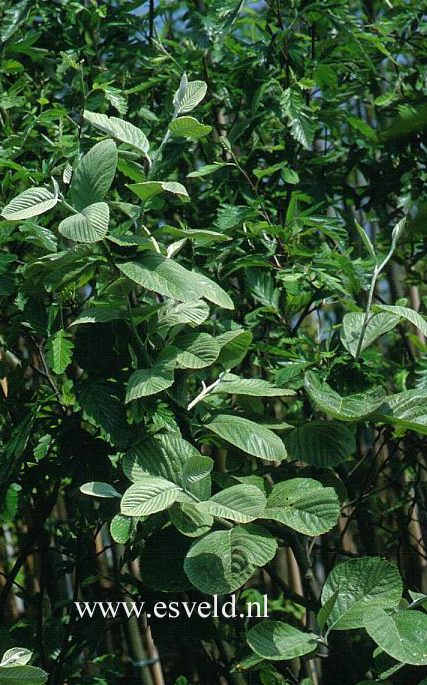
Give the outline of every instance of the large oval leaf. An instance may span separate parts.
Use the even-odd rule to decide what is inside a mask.
[[[287,432],[283,439],[288,453],[294,460],[303,461],[308,464],[324,468],[334,466],[349,458],[356,451],[355,433],[352,427],[335,421],[310,421],[299,427]]]
[[[250,524],[244,527],[237,526],[227,531],[217,531],[209,534],[193,543],[186,557],[184,564],[185,573],[193,585],[199,590],[208,594],[227,594],[233,592],[244,585],[258,567],[262,566],[272,559],[277,549],[277,544],[275,540],[268,532],[257,526]]]
[[[289,625],[278,621],[266,620],[261,622],[249,630],[247,637],[247,641],[252,650],[261,657],[271,660],[285,660],[294,658],[308,653],[314,650],[317,645],[317,640],[316,635],[309,633],[305,633]]]
[[[147,369],[140,369],[136,371],[130,376],[126,389],[126,403],[139,398],[156,394],[169,387],[174,383],[174,365],[169,363],[164,364],[159,364]]]
[[[181,490],[176,484],[159,477],[148,476],[129,487],[124,494],[121,501],[121,513],[127,516],[139,516],[148,515],[168,508],[177,498]]]
[[[226,369],[231,369],[239,364],[245,357],[252,341],[252,333],[241,329],[229,331],[216,337],[216,339],[220,346],[221,350],[218,360]]]
[[[198,120],[193,117],[187,116],[182,116],[172,121],[169,125],[169,129],[174,136],[189,138],[196,140],[205,136],[211,132],[212,126],[201,124]]]
[[[283,460],[286,456],[285,447],[281,439],[270,430],[249,420],[238,416],[226,415],[219,415],[205,427],[213,432],[228,442],[245,452],[261,459],[276,461]]]
[[[117,149],[113,140],[104,140],[93,146],[85,156],[81,159],[73,176],[71,184],[71,190],[74,206],[79,211],[92,204],[102,201],[111,186],[116,171],[117,163]]]
[[[26,665],[12,666],[10,667],[6,666],[4,667],[0,665],[0,685],[43,685],[48,680],[48,673],[37,667]]]
[[[177,363],[184,368],[200,369],[209,366],[214,363],[218,356],[220,351],[220,347],[214,338],[206,333],[201,333],[196,332],[179,335],[173,342],[173,345],[178,351],[176,358]]]
[[[122,263],[117,265],[121,272],[133,281],[144,287],[157,293],[183,302],[196,301],[203,297],[203,289],[199,278],[176,262],[159,254],[145,254],[138,262],[134,261]]]
[[[351,312],[344,315],[340,337],[343,344],[353,357],[355,357],[365,316],[363,312]],[[391,330],[399,323],[400,318],[394,314],[386,313],[373,314],[369,319],[364,335],[361,350],[362,351],[371,345],[378,337]]]
[[[368,633],[381,649],[395,659],[401,662],[418,666],[427,664],[427,615],[418,611],[406,610],[389,615],[382,609],[369,610],[365,616],[365,627]]]
[[[377,557],[363,557],[342,563],[335,567],[328,576],[322,591],[322,604],[326,603],[329,598],[338,590],[338,596],[327,621],[329,628],[335,630],[343,630],[364,627],[366,609],[397,608],[402,595],[402,581],[397,568],[388,562]]]
[[[309,478],[296,478],[276,484],[270,494],[265,512],[265,518],[276,520],[303,534],[314,536],[324,533],[336,525],[340,511],[340,505],[335,490],[331,487],[325,487],[317,481]]]
[[[58,202],[58,198],[45,188],[40,187],[36,187],[24,191],[16,197],[2,210],[1,214],[5,219],[15,221],[27,219],[44,213],[55,206]]]
[[[313,401],[324,411],[335,418],[345,421],[357,421],[367,417],[382,405],[386,397],[384,389],[380,387],[374,387],[362,393],[342,397],[326,383],[322,381],[316,373],[310,371],[306,373],[304,385],[306,391]]]
[[[84,110],[84,119],[89,123],[105,133],[106,133],[146,155],[149,148],[149,143],[144,133],[139,128],[128,122],[119,118],[113,117],[109,117],[105,115]]]
[[[264,516],[264,511],[266,504],[266,498],[259,488],[254,485],[246,484],[241,484],[227,488],[216,494],[209,500],[198,504],[197,507],[200,511],[208,513],[214,516],[225,518],[240,523],[247,523]]]
[[[243,378],[231,373],[227,373],[222,376],[221,381],[215,388],[213,392],[217,393],[238,394],[251,396],[266,397],[291,396],[296,395],[294,390],[277,387],[265,380],[256,378]]]
[[[97,202],[86,207],[80,212],[64,219],[59,225],[59,232],[65,237],[76,242],[87,243],[93,243],[101,240],[108,234],[109,212],[109,208],[107,204],[103,202]]]

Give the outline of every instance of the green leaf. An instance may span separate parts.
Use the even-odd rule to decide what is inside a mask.
[[[2,210],[1,215],[7,220],[17,221],[27,219],[44,213],[55,206],[58,202],[58,198],[45,188],[39,187],[35,187],[22,192],[7,205]]]
[[[236,166],[231,163],[222,162],[224,163],[215,162],[217,163],[201,166],[197,170],[187,174],[187,178],[197,178],[206,176],[210,175],[216,171],[226,166]]]
[[[63,330],[59,330],[48,339],[46,349],[46,359],[49,366],[56,374],[62,374],[72,361],[72,353],[74,345],[71,335]]]
[[[85,207],[81,212],[72,215],[61,221],[58,231],[65,237],[75,242],[88,243],[92,243],[100,241],[107,235],[109,220],[109,208],[107,204],[103,202],[98,202]]]
[[[421,433],[427,436],[427,389],[420,388],[406,391],[392,395],[386,397],[386,401],[380,412],[374,416],[377,421],[383,421],[405,429],[410,429]]]
[[[380,407],[384,403],[385,397],[385,391],[380,387],[374,387],[362,393],[342,397],[326,383],[321,381],[319,376],[314,372],[308,371],[305,376],[304,388],[312,400],[324,411],[335,418],[345,421],[357,421],[367,417]]]
[[[303,101],[301,94],[295,89],[291,88],[287,88],[283,94],[281,103],[284,113],[288,120],[291,134],[304,148],[309,148],[313,141],[316,129],[316,125]]]
[[[395,248],[399,239],[402,234],[406,224],[406,217],[405,217],[397,223],[393,229],[392,234],[392,248]]]
[[[195,300],[197,301],[180,303],[166,302],[158,312],[158,321],[160,327],[170,327],[181,324],[187,324],[197,326],[204,322],[209,317],[209,306],[202,300]]]
[[[365,231],[362,226],[360,226],[358,222],[355,220],[354,222],[357,230],[363,242],[365,247],[370,255],[374,260],[376,259],[376,255],[375,250],[369,237]]]
[[[202,296],[211,302],[222,308],[233,310],[234,306],[233,302],[227,293],[216,283],[203,274],[193,274],[199,277],[202,290]]]
[[[212,128],[211,126],[202,124],[195,118],[188,116],[183,116],[172,121],[169,125],[169,129],[174,136],[183,137],[197,140],[207,135],[211,132]]]
[[[288,660],[311,652],[317,647],[317,636],[312,633],[305,633],[293,627],[282,622],[269,620],[264,620],[249,630],[247,637],[247,641],[252,650],[258,655],[266,659],[273,660]]]
[[[259,488],[253,485],[245,484],[239,484],[225,489],[216,494],[208,500],[197,505],[197,508],[201,511],[219,517],[229,519],[238,523],[248,523],[258,518],[264,517],[263,515],[266,502],[266,498]]]
[[[108,443],[122,447],[127,447],[128,441],[128,429],[126,421],[126,415],[124,406],[120,396],[118,396],[118,388],[116,384],[111,381],[105,380],[98,378],[90,378],[79,383],[76,393],[76,397],[84,412],[85,418],[100,428],[104,438]]]
[[[80,161],[73,175],[71,185],[71,190],[74,206],[79,212],[90,205],[97,203],[103,200],[111,185],[115,175],[117,164],[117,149],[115,143],[110,140],[104,140],[94,145]]]
[[[3,655],[1,661],[0,666],[4,667],[7,666],[25,665],[31,660],[32,656],[32,652],[25,648],[18,647],[7,650]]]
[[[337,588],[333,594],[329,598],[325,603],[319,610],[317,614],[317,620],[320,630],[323,631],[331,612],[334,607],[339,594],[339,588]]]
[[[190,200],[186,188],[181,184],[177,182],[148,181],[132,184],[128,184],[127,187],[135,193],[138,197],[144,201],[161,193],[166,192],[176,196],[184,202],[188,202]]]
[[[208,499],[210,495],[210,477],[203,475],[209,473],[212,467],[212,459],[202,456],[194,446],[181,438],[178,433],[164,433],[145,440],[136,445],[126,452],[122,466],[125,474],[132,482],[137,482],[148,475],[159,476],[189,490],[200,499]]]
[[[363,627],[366,611],[375,607],[375,611],[388,608],[396,608],[400,601],[403,589],[400,575],[396,567],[379,557],[363,557],[341,563],[332,570],[324,585],[321,598],[324,605],[338,589],[338,597],[329,615],[327,623],[330,629],[337,630],[344,630]]]
[[[376,310],[393,314],[399,317],[404,318],[411,323],[417,328],[427,337],[427,323],[425,319],[419,314],[415,311],[409,308],[400,306],[386,305],[375,305],[374,308]]]
[[[110,532],[112,539],[116,542],[120,544],[126,544],[136,529],[136,526],[133,518],[120,514],[115,515],[110,524]]]
[[[167,509],[177,498],[182,489],[175,484],[162,478],[153,476],[146,476],[128,488],[121,499],[121,513],[127,516],[143,516]]]
[[[198,505],[192,503],[182,502],[175,502],[169,510],[169,517],[174,526],[184,535],[190,537],[199,537],[209,532],[213,524],[213,517],[209,514],[205,513],[199,509]]]
[[[181,80],[180,87],[176,92],[173,99],[173,103],[176,113],[186,113],[192,111],[201,101],[205,97],[207,89],[207,84],[203,81],[198,80],[190,82],[189,83],[185,74]]]
[[[184,302],[196,301],[203,297],[203,289],[199,277],[186,269],[175,261],[158,254],[145,254],[138,262],[133,261],[117,264],[120,271],[133,281],[144,287],[157,293]]]
[[[278,483],[274,486],[268,500],[264,518],[273,519],[301,533],[312,536],[316,536],[328,531],[337,523],[340,512],[340,504],[335,490],[331,487],[325,487],[317,481],[309,478],[296,478]]]
[[[116,497],[120,498],[122,497],[121,493],[117,492],[114,487],[107,483],[101,482],[89,482],[80,486],[80,491],[84,494],[102,498],[114,498]]]
[[[119,309],[101,305],[89,307],[79,314],[76,318],[70,325],[71,326],[82,324],[103,323],[119,319],[121,318],[121,313]]]
[[[253,333],[239,329],[228,331],[216,337],[216,339],[221,348],[221,349],[217,362],[222,364],[227,369],[235,368],[245,357],[252,341],[252,334]]]
[[[295,396],[295,391],[283,388],[276,387],[267,381],[255,378],[243,378],[230,373],[222,375],[221,382],[215,388],[213,392],[217,393],[238,394],[251,396],[266,397],[291,396]]]
[[[157,394],[169,387],[174,383],[174,364],[168,361],[164,363],[159,363],[152,367],[147,369],[140,369],[136,371],[130,376],[126,389],[126,403],[139,398]]]
[[[323,468],[335,466],[349,458],[356,450],[355,433],[352,427],[344,425],[335,421],[310,421],[286,433],[283,439],[289,456],[294,460],[302,461],[311,465]]]
[[[186,557],[184,564],[184,570],[192,585],[201,591],[211,595],[216,594],[227,594],[233,592],[244,585],[257,568],[264,565],[274,557],[277,548],[277,544],[274,538],[266,531],[260,527],[253,524],[243,526],[236,526],[226,531],[217,531],[210,533],[193,543]]]
[[[93,126],[144,154],[147,155],[149,148],[149,143],[145,135],[142,130],[130,123],[119,118],[113,117],[109,117],[105,115],[84,110],[84,119]]]
[[[369,635],[378,645],[382,650],[397,660],[404,663],[419,666],[427,664],[427,648],[426,644],[427,626],[427,615],[418,611],[408,610],[400,611],[391,615],[387,614],[382,608],[368,611],[365,615],[364,625]]]
[[[353,312],[345,314],[343,318],[342,326],[340,335],[342,344],[352,356],[355,357],[365,316],[365,314],[360,312]],[[394,328],[399,322],[399,317],[393,314],[385,313],[371,315],[366,328],[362,344],[361,351],[370,346],[376,339]]]
[[[48,680],[48,673],[41,669],[40,668],[26,665],[20,666],[4,667],[0,665],[0,685],[42,685]]]
[[[178,351],[176,358],[177,363],[184,368],[200,369],[212,365],[216,360],[220,352],[220,348],[214,337],[206,333],[199,333],[195,332],[180,335],[173,340],[173,345]]]
[[[286,451],[282,440],[270,430],[249,420],[239,416],[227,415],[217,415],[206,427],[226,441],[232,444],[243,451],[257,458],[274,461],[280,461],[286,457]]]

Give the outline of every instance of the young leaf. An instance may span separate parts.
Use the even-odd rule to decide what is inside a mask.
[[[393,229],[392,234],[392,248],[396,247],[398,241],[404,230],[406,223],[406,217],[403,218],[403,219],[399,221]]]
[[[317,614],[317,620],[320,630],[323,631],[330,614],[334,607],[339,594],[339,588],[337,588],[333,594],[329,598],[321,607]]]
[[[301,533],[312,536],[319,535],[329,530],[336,525],[340,512],[340,505],[335,490],[331,487],[325,487],[315,480],[308,478],[294,478],[276,484],[273,488],[268,500],[265,512],[265,518],[276,520]]]
[[[63,330],[59,330],[48,339],[46,351],[46,356],[48,364],[56,374],[62,374],[72,361],[72,351],[74,347],[74,344],[69,333],[68,333]]]
[[[250,378],[242,378],[231,373],[227,373],[222,376],[221,381],[212,392],[217,393],[238,394],[251,396],[266,397],[295,396],[295,391],[283,388],[276,387],[267,381],[262,379]]]
[[[32,656],[32,652],[25,648],[13,648],[6,651],[3,655],[0,664],[1,667],[8,666],[25,665],[31,660]]]
[[[207,135],[211,132],[212,128],[211,126],[202,124],[195,118],[188,116],[183,116],[172,121],[169,125],[169,129],[174,136],[183,137],[197,140]]]
[[[58,230],[65,237],[75,242],[88,243],[93,243],[101,240],[108,234],[109,214],[109,208],[107,204],[103,202],[97,202],[86,207],[79,213],[72,215],[60,222]]]
[[[206,427],[211,431],[243,451],[258,458],[273,461],[280,461],[286,457],[286,451],[282,440],[270,430],[260,425],[239,416],[231,415],[217,415]]]
[[[361,312],[352,312],[344,315],[340,335],[341,341],[346,349],[355,358],[365,315]],[[395,327],[399,322],[399,317],[391,313],[380,313],[371,315],[364,333],[363,342],[361,348],[361,352],[368,347],[378,338]]]
[[[94,145],[80,161],[73,175],[71,186],[71,190],[74,206],[80,212],[88,206],[103,200],[111,185],[116,171],[117,163],[117,149],[115,143],[111,140],[104,140]]]
[[[161,193],[166,192],[176,196],[184,202],[188,202],[190,200],[186,188],[181,184],[177,182],[146,181],[141,183],[129,184],[126,186],[141,199],[144,201]]]
[[[305,633],[293,627],[282,622],[269,620],[264,620],[249,630],[247,637],[247,641],[252,650],[258,655],[266,659],[273,660],[288,660],[311,652],[317,647],[317,636],[312,633]]]
[[[176,112],[181,114],[189,112],[195,108],[201,101],[205,97],[207,89],[207,85],[205,82],[197,80],[189,83],[185,74],[184,74],[181,80],[180,86],[174,97],[173,102]]]
[[[139,128],[124,120],[114,117],[109,117],[105,115],[84,110],[84,119],[89,123],[104,132],[144,154],[147,155],[149,148],[149,143],[144,133]]]
[[[380,609],[397,608],[402,595],[402,580],[396,567],[388,562],[377,557],[362,557],[339,564],[330,573],[324,585],[322,593],[322,604],[325,604],[338,588],[338,597],[329,615],[327,622],[330,629],[337,630],[344,630],[363,627],[365,619],[365,612],[374,607],[378,613]]]
[[[121,493],[117,492],[114,487],[107,483],[101,482],[89,482],[80,486],[80,491],[84,494],[102,498],[114,498],[116,497],[120,498],[122,497]]]
[[[365,247],[373,259],[376,259],[376,254],[373,246],[371,241],[369,237],[363,228],[359,224],[355,219],[355,225],[358,232],[363,242]]]
[[[177,498],[181,490],[176,484],[159,477],[147,476],[128,488],[121,499],[121,513],[127,516],[142,516],[151,514],[169,508]]]
[[[120,544],[126,544],[136,529],[135,520],[131,517],[125,516],[121,514],[115,515],[110,524],[110,532],[112,539],[116,542]]]
[[[313,141],[316,129],[316,125],[303,101],[301,94],[295,88],[287,88],[283,94],[281,103],[283,111],[289,122],[291,135],[305,148],[309,148]]]
[[[55,206],[58,202],[58,198],[45,188],[40,187],[36,187],[24,191],[15,198],[7,205],[2,210],[1,215],[7,220],[15,221],[27,219],[44,213]]]

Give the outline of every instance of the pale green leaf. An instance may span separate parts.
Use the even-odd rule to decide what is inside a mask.
[[[335,466],[349,458],[356,451],[355,433],[352,427],[335,421],[309,421],[298,427],[287,432],[283,439],[289,456],[294,460],[302,461],[314,466],[325,468]]]
[[[187,555],[184,564],[185,573],[193,585],[202,592],[209,594],[228,594],[243,586],[252,575],[256,569],[268,563],[274,556],[277,548],[277,544],[274,538],[264,529],[253,524],[249,524],[245,526],[236,526],[226,531],[215,531],[194,542]]]
[[[16,647],[8,650],[3,654],[1,661],[0,666],[4,667],[7,666],[25,665],[31,660],[32,656],[32,652],[25,648]]]
[[[101,305],[97,306],[89,307],[79,314],[76,318],[70,325],[71,326],[82,324],[103,323],[119,319],[121,318],[121,313],[119,309],[112,307]]]
[[[200,278],[200,285],[202,289],[202,294],[204,298],[222,308],[233,310],[234,306],[233,302],[224,289],[223,289],[216,283],[203,274],[194,274]]]
[[[316,128],[316,124],[303,100],[302,96],[299,91],[293,88],[287,88],[284,92],[282,98],[282,105],[283,111],[288,120],[291,134],[295,140],[299,142],[304,148],[309,148],[313,141]]]
[[[107,204],[103,202],[97,202],[86,207],[80,212],[72,215],[61,221],[58,231],[65,237],[75,242],[88,243],[92,243],[100,241],[107,235],[109,220],[109,208]]]
[[[221,381],[212,392],[217,393],[237,394],[250,396],[267,397],[290,396],[295,395],[295,391],[288,389],[276,387],[267,381],[262,379],[254,378],[243,378],[233,374],[227,373],[222,376]]]
[[[209,175],[222,168],[226,166],[236,166],[232,163],[225,163],[227,162],[220,163],[216,163],[207,165],[199,167],[198,169],[188,174],[187,173],[187,178],[196,178],[203,177]]]
[[[403,318],[410,322],[417,328],[427,337],[427,321],[417,312],[409,308],[400,306],[386,305],[375,305],[374,309],[379,311],[384,312],[390,313]]]
[[[311,652],[317,647],[317,642],[316,635],[309,633],[305,633],[289,625],[282,622],[269,620],[264,620],[249,630],[247,637],[247,641],[252,650],[258,655],[266,659],[273,660],[288,660]]]
[[[274,486],[268,500],[264,518],[273,519],[301,533],[312,536],[320,535],[335,526],[338,520],[340,512],[340,504],[335,490],[331,487],[325,487],[318,481],[308,478],[296,478],[278,483]]]
[[[186,113],[192,110],[202,101],[206,94],[207,88],[207,84],[203,81],[198,80],[190,82],[183,80],[185,78],[181,79],[180,87],[175,94],[173,101],[176,113]]]
[[[212,128],[211,126],[201,124],[198,120],[193,117],[187,116],[182,116],[172,121],[169,125],[169,129],[174,136],[189,138],[196,140],[205,136],[211,132]]]
[[[127,516],[142,516],[151,514],[169,508],[177,498],[181,490],[176,484],[159,477],[147,476],[128,488],[121,499],[121,513]]]
[[[166,192],[176,196],[182,201],[187,202],[190,200],[186,188],[181,184],[177,182],[148,181],[132,184],[128,184],[127,187],[135,193],[138,197],[144,201],[161,193]]]
[[[183,302],[197,301],[203,296],[203,290],[198,275],[186,269],[175,261],[158,254],[151,253],[142,255],[138,262],[134,261],[116,264],[120,271],[133,281],[144,287],[157,293]]]
[[[105,115],[92,112],[85,110],[84,115],[85,120],[100,130],[106,133],[146,155],[149,148],[149,143],[144,133],[139,128],[128,122],[115,117],[109,117]]]
[[[49,366],[56,374],[62,374],[72,361],[72,352],[74,347],[74,343],[69,333],[68,333],[63,330],[59,330],[48,339],[46,349],[46,359]]]
[[[355,357],[365,316],[363,312],[352,312],[346,314],[343,318],[342,326],[340,336],[343,344],[353,357]],[[362,351],[371,345],[376,339],[394,328],[399,322],[400,318],[394,314],[384,313],[379,313],[370,316],[364,335],[361,350]]]
[[[104,140],[94,145],[80,161],[73,175],[71,183],[71,192],[74,206],[79,212],[90,205],[97,203],[103,200],[111,185],[115,175],[117,164],[117,149],[115,143],[111,140]]]
[[[260,425],[239,416],[229,415],[217,415],[206,427],[226,441],[232,444],[243,451],[251,455],[265,460],[280,461],[286,457],[286,451],[282,440],[270,430]]]
[[[84,494],[102,498],[113,498],[117,497],[120,498],[122,497],[121,493],[117,492],[115,488],[107,483],[101,482],[89,482],[80,486],[80,491]]]
[[[397,427],[416,431],[427,436],[427,389],[418,388],[391,395],[386,397],[384,405],[375,416],[375,420],[393,424]]]
[[[181,324],[187,324],[197,326],[204,322],[209,317],[209,306],[202,300],[197,300],[193,302],[174,303],[170,302],[165,303],[158,312],[158,317],[159,327],[167,327],[168,329],[173,326]]]
[[[320,378],[315,372],[310,371],[306,373],[304,385],[306,391],[312,400],[325,412],[335,418],[345,421],[357,421],[367,417],[380,407],[383,403],[385,399],[385,390],[379,386],[371,388],[365,392],[344,397],[341,396],[329,386],[326,382],[322,382]]]
[[[402,594],[402,581],[397,568],[388,562],[378,557],[363,557],[341,563],[332,570],[324,585],[322,593],[322,604],[326,603],[333,594],[338,590],[338,596],[327,620],[329,628],[335,630],[343,630],[364,627],[365,612],[374,607],[376,611],[388,608],[396,608],[399,604]]]
[[[382,650],[400,662],[418,666],[427,665],[427,615],[419,611],[405,610],[389,615],[381,608],[375,608],[365,614],[364,626],[370,636]]]
[[[41,187],[36,187],[24,191],[16,197],[7,205],[2,210],[1,215],[7,220],[17,221],[27,219],[42,214],[52,208],[57,204],[58,200],[56,196],[46,189]]]
[[[186,459],[182,465],[182,482],[185,488],[209,475],[212,470],[214,463],[211,458],[197,453]]]
[[[373,259],[376,259],[376,255],[375,250],[369,237],[365,231],[362,226],[360,226],[358,222],[355,219],[355,225],[358,232],[363,242],[366,249],[370,255]]]
[[[266,498],[259,488],[253,485],[245,484],[239,484],[225,489],[216,494],[208,500],[197,505],[198,509],[213,516],[229,519],[238,523],[248,523],[258,518],[264,517],[263,515],[266,502]]]

